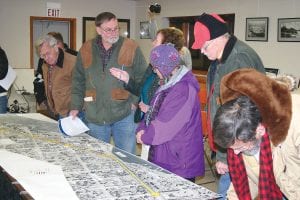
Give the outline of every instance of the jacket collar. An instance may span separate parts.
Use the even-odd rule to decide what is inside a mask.
[[[57,66],[61,68],[63,68],[64,56],[64,52],[61,48],[57,48],[59,49],[59,53],[56,65]]]
[[[233,35],[232,34],[225,46],[224,49],[220,62],[223,63],[224,63],[229,56],[237,40],[237,38]]]

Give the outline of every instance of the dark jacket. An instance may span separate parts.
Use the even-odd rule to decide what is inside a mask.
[[[212,123],[217,110],[221,106],[220,93],[220,83],[222,78],[227,74],[238,69],[245,68],[253,68],[262,73],[265,73],[264,66],[260,58],[256,52],[249,46],[245,43],[239,40],[233,35],[229,40],[225,46],[222,57],[220,61],[213,61],[210,66],[208,72],[207,79],[208,103],[210,108],[209,115],[211,123]],[[226,153],[222,153],[221,151],[217,151],[217,160],[227,163],[226,157]],[[211,94],[212,84],[214,87],[213,91]]]
[[[150,63],[145,73],[141,82],[140,83],[136,83],[132,78],[130,78],[128,84],[124,85],[125,89],[132,93],[133,94],[140,97],[139,102],[142,101],[147,105],[149,105],[151,100],[155,93],[155,92],[159,86],[159,78],[156,73],[153,72],[152,67]],[[137,106],[134,117],[134,121],[137,123],[141,121],[143,118],[144,114],[141,110],[139,106]]]
[[[0,80],[4,79],[6,77],[8,70],[8,60],[5,52],[0,46]],[[0,86],[0,93],[5,92],[6,92],[6,90]]]

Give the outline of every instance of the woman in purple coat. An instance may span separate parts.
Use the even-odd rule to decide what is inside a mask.
[[[151,52],[150,59],[154,72],[160,77],[161,84],[151,101],[150,108],[146,114],[144,120],[139,125],[137,132],[137,142],[150,145],[149,160],[167,170],[194,182],[196,176],[203,176],[205,168],[204,163],[204,158],[203,137],[202,133],[200,105],[198,97],[199,87],[198,82],[192,73],[185,67],[179,65],[180,61],[180,56],[177,50],[171,44],[164,44],[154,48]]]

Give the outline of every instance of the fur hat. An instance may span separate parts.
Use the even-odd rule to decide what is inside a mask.
[[[153,67],[153,68],[157,68],[161,74],[165,77],[168,77],[174,69],[175,67],[179,66],[180,60],[180,56],[178,52],[174,47],[172,44],[163,44],[156,47],[151,51],[150,58],[150,62]]]
[[[287,86],[279,83],[263,74],[251,68],[247,68],[234,71],[224,76],[221,81],[220,86],[220,93],[222,104],[234,99],[242,95],[248,96],[258,107],[261,113],[263,122],[268,129],[269,135],[272,142],[275,146],[284,141],[287,135],[290,124],[292,113],[292,105],[290,92]]]
[[[211,15],[204,13],[197,20],[194,26],[194,36],[195,40],[193,46],[192,44],[192,49],[201,49],[203,45],[205,42],[216,38],[227,33],[228,33],[228,29],[226,23],[219,15],[215,14],[211,14]]]
[[[295,91],[293,90],[297,89],[297,81],[298,81],[296,77],[292,75],[282,74],[283,75],[279,75],[275,77],[270,77],[279,83],[284,84],[288,87],[290,91]]]

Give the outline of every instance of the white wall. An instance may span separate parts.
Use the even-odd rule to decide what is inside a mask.
[[[30,16],[46,16],[46,0],[0,0],[0,25],[1,29],[0,36],[0,44],[7,54],[10,65],[16,68],[30,68]],[[77,49],[81,48],[82,40],[82,17],[94,17],[100,13],[106,11],[112,12],[119,18],[130,19],[131,34],[133,38],[135,32],[136,6],[136,2],[129,0],[50,0],[47,2],[56,2],[61,3],[62,17],[71,18],[76,18],[77,31],[76,36]],[[32,88],[26,88],[25,86],[32,83],[31,77],[28,77],[28,82],[18,86],[21,87],[25,87],[28,91],[32,92]]]
[[[269,29],[268,42],[263,42],[245,41],[258,52],[266,66],[271,67],[280,68],[281,73],[291,73],[300,76],[300,67],[297,60],[300,56],[300,42],[277,42],[277,18],[287,18],[300,17],[300,0],[154,0],[140,0],[136,1],[130,0],[48,0],[51,2],[56,2],[61,3],[62,17],[77,18],[77,49],[80,49],[82,38],[82,16],[90,17],[94,17],[101,12],[106,11],[110,11],[116,14],[118,18],[126,18],[131,20],[131,37],[137,39],[147,59],[151,48],[151,40],[139,39],[139,22],[147,19],[146,11],[150,3],[158,2],[162,7],[162,13],[158,16],[164,20],[168,17],[201,15],[204,12],[211,13],[213,12],[222,14],[231,13],[235,13],[235,34],[240,40],[245,40],[245,17],[269,17]],[[6,51],[11,65],[16,68],[30,68],[30,16],[46,16],[46,0],[0,0],[0,25],[1,29],[0,44]],[[161,23],[160,27],[166,26],[166,23]],[[32,79],[27,81],[32,84]]]
[[[300,42],[277,42],[277,18],[291,18],[300,17],[300,0],[158,0],[154,1],[150,0],[142,0],[137,2],[137,26],[139,22],[147,19],[146,16],[145,11],[150,3],[157,2],[162,6],[161,14],[157,17],[163,19],[167,17],[182,16],[189,16],[200,15],[204,12],[209,13],[218,13],[220,14],[235,13],[235,35],[241,40],[245,41],[245,26],[246,18],[251,17],[269,17],[269,29],[268,40],[267,42],[247,41],[245,42],[256,50],[262,59],[265,66],[267,67],[280,68],[280,73],[290,73],[300,77],[300,63],[297,61],[300,56]],[[139,40],[146,57],[148,57],[151,48],[151,44],[149,40],[141,39],[143,40]]]

